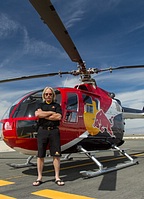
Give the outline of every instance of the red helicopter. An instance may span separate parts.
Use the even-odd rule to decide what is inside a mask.
[[[56,95],[56,101],[61,104],[63,115],[60,125],[61,141],[62,154],[67,154],[64,159],[67,159],[71,153],[83,152],[99,167],[98,171],[83,171],[81,172],[84,176],[91,177],[126,167],[132,165],[139,163],[136,161],[123,150],[119,148],[124,142],[123,138],[124,134],[124,129],[125,119],[130,118],[144,118],[144,111],[122,107],[120,100],[116,99],[114,94],[106,91],[98,87],[95,81],[91,76],[92,74],[96,74],[100,72],[118,70],[128,68],[144,68],[144,65],[132,66],[121,66],[113,68],[112,67],[104,69],[93,68],[87,69],[85,64],[75,46],[50,0],[29,0],[30,2],[37,11],[44,22],[47,25],[58,40],[73,62],[77,62],[78,66],[77,70],[62,72],[34,75],[2,80],[0,80],[0,83],[23,80],[35,78],[40,78],[50,76],[69,74],[76,76],[79,75],[81,78],[81,83],[77,85],[73,88],[61,87],[54,88]],[[34,114],[38,103],[42,101],[42,90],[38,90],[26,94],[15,102],[7,111],[1,120],[2,124],[2,136],[4,141],[7,145],[15,150],[24,154],[30,155],[26,163],[26,166],[32,165],[31,160],[33,156],[37,154],[37,119]],[[123,155],[127,157],[129,161],[117,166],[113,168],[104,169],[103,166],[96,157],[91,154],[92,151],[101,150],[106,150],[109,149],[114,149],[119,151]]]

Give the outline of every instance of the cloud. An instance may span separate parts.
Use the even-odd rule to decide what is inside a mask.
[[[119,93],[117,94],[117,98],[121,100],[123,106],[131,108],[140,109],[141,111],[144,106],[144,97],[143,99],[144,93],[144,89],[140,89],[142,90],[138,90],[129,92]],[[125,122],[125,132],[131,134],[144,134],[144,119],[126,119]]]
[[[117,84],[119,84],[120,85],[116,88],[118,89],[122,89],[122,90],[126,88],[126,89],[130,89],[128,88],[132,87],[132,89],[136,89],[141,86],[144,87],[143,76],[144,78],[144,70],[138,69],[126,69],[122,70],[119,70],[111,72],[113,73],[105,72],[99,73],[98,75],[94,75],[94,78],[97,80],[98,84],[102,82],[103,82],[103,85],[106,85],[110,87],[110,88],[114,86]],[[107,66],[106,68],[108,68]],[[115,85],[113,85],[114,83]]]
[[[57,56],[59,55],[61,57],[66,58],[66,55],[57,48],[53,46],[48,44],[48,43],[38,40],[33,39],[35,38],[30,38],[28,34],[28,32],[25,27],[23,30],[24,34],[24,39],[23,37],[24,44],[23,48],[24,52],[24,54],[39,55],[37,56],[47,57],[49,54],[49,56],[57,54]]]
[[[121,0],[97,0],[99,1],[94,1],[93,4],[93,8],[94,8],[96,13],[98,14],[102,13],[101,14],[111,11],[110,12],[118,6],[121,2]]]
[[[141,111],[144,105],[144,97],[143,99],[144,93],[144,89],[139,89],[141,90],[131,91],[132,92],[117,93],[117,98],[119,98],[122,102],[123,106],[129,107],[132,108],[141,109]]]
[[[6,54],[4,50],[1,54],[1,58],[0,68],[4,68],[6,66],[11,65],[15,63],[19,63],[22,58],[27,55],[36,56],[41,58],[42,57],[46,57],[44,58],[56,56],[55,55],[55,54],[60,58],[66,59],[68,58],[65,52],[60,50],[56,47],[51,45],[47,42],[45,42],[41,40],[36,40],[35,38],[31,38],[29,35],[27,28],[23,26],[17,22],[11,19],[8,15],[4,14],[0,14],[0,37],[3,41],[7,39],[7,48],[9,48],[9,49]],[[16,41],[15,43],[13,42]]]
[[[77,22],[82,20],[86,11],[87,3],[86,1],[80,0],[78,1],[73,1],[69,2],[69,5],[66,4],[64,9],[65,11],[64,13],[63,11],[62,18],[65,20],[63,20],[65,24],[66,28],[69,28],[76,24]],[[67,9],[67,6],[69,6],[69,9]]]
[[[13,34],[17,31],[19,27],[18,23],[17,23],[9,18],[6,14],[0,14],[0,39],[4,39],[8,37],[12,37]]]
[[[136,24],[131,27],[129,27],[129,29],[127,33],[130,34],[128,33],[132,33],[139,30],[143,29],[144,31],[144,22],[142,22],[137,24]]]
[[[80,83],[77,77],[74,77],[70,78],[68,77],[64,80],[62,80],[62,86],[65,87],[73,87],[78,84]]]
[[[86,15],[90,10],[91,9],[90,4],[90,2],[86,0],[82,0],[76,1],[78,0],[72,0],[74,1],[65,2],[60,10],[60,6],[57,5],[57,9],[56,10],[60,11],[60,16],[61,16],[66,27],[68,29],[75,25],[78,22],[85,19]],[[101,13],[109,11],[115,8],[121,1],[122,0],[99,0],[101,1],[96,1],[92,2],[93,4],[93,8],[94,8],[96,13]],[[56,3],[58,4],[60,3]],[[70,9],[67,9],[68,8]]]
[[[67,29],[69,29],[74,26],[79,22],[83,20],[85,20],[86,15],[90,10],[90,2],[86,0],[79,0],[67,1],[63,0],[63,2],[61,1],[53,1],[55,8],[59,15],[62,20],[62,21]],[[95,4],[95,2],[92,3]]]

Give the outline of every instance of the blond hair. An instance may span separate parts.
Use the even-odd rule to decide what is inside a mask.
[[[49,87],[45,87],[42,93],[42,98],[44,102],[45,100],[45,93],[47,89],[50,89],[52,93],[52,101],[55,101],[56,97],[55,93],[53,89],[54,88]]]

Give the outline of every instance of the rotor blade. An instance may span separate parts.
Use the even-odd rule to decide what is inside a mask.
[[[50,0],[29,0],[30,2],[37,11],[41,17],[45,24],[47,24],[47,25],[52,32],[60,43],[69,56],[73,62],[78,62],[81,67],[82,71],[86,72],[85,66],[73,42],[70,37],[68,32],[65,28],[62,22],[55,9]]]
[[[112,72],[113,70],[126,69],[133,69],[140,68],[144,68],[144,65],[132,65],[134,66],[130,65],[132,66],[123,66],[113,67],[115,68],[111,67],[104,69],[99,69],[97,68],[93,69],[94,73],[105,72],[103,71],[108,71]]]
[[[114,68],[112,68],[112,70],[123,69],[127,69],[140,68],[144,68],[144,65],[135,65],[131,66],[121,66]]]
[[[24,76],[20,77],[12,78],[1,80],[0,79],[0,83],[10,82],[15,81],[24,80],[38,78],[46,77],[51,76],[60,75],[60,76],[64,74],[72,74],[72,72],[58,72],[56,73],[41,74],[28,76]]]

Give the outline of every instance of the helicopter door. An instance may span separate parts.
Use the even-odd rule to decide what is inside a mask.
[[[73,123],[77,123],[78,121],[78,98],[77,94],[73,93],[67,93],[67,99],[66,108],[66,112],[64,120],[66,122]]]
[[[100,104],[99,100],[96,98],[92,99],[92,97],[85,94],[83,94],[82,97],[83,97],[84,107],[84,120],[85,126],[87,130],[91,135],[95,135],[99,133],[99,129],[94,127],[94,123],[96,115],[97,111],[98,112]]]

